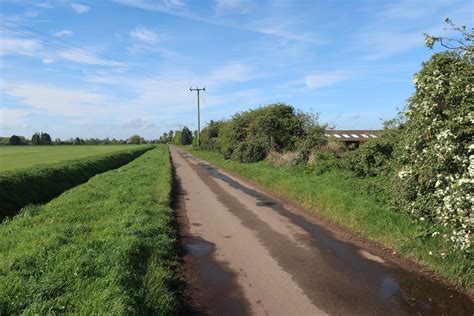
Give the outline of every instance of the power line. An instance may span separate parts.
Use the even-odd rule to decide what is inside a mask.
[[[99,64],[118,67],[131,71],[135,71],[150,75],[155,77],[159,77],[168,81],[172,81],[182,86],[180,81],[146,70],[142,68],[130,65],[124,62],[120,62],[106,55],[91,50],[76,44],[60,39],[51,36],[45,33],[9,20],[4,20],[7,22],[32,32],[39,34],[37,36],[11,27],[6,25],[0,25],[4,30],[6,29],[18,33],[14,35],[22,34],[30,39],[32,38],[39,40],[46,45],[58,49],[67,49],[69,53],[95,60]],[[108,64],[103,62],[98,56],[102,57]],[[69,46],[75,47],[73,48],[67,46]]]
[[[85,57],[95,61],[96,63],[109,66],[113,66],[113,63],[115,63],[116,68],[118,62],[111,62],[105,63],[98,58],[94,56],[86,54],[77,50],[71,49],[69,47],[52,42],[44,39],[32,37],[31,34],[29,34],[20,30],[16,30],[0,24],[0,28],[3,28],[3,31],[12,35],[19,36],[26,39],[34,40],[38,43],[61,50],[65,50],[69,53],[76,56]]]

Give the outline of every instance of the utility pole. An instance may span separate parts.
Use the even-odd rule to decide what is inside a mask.
[[[197,146],[200,147],[200,91],[204,91],[207,89],[203,88],[197,88],[199,87],[193,88],[191,86],[190,91],[197,91],[197,99],[198,117],[198,122],[197,139]]]

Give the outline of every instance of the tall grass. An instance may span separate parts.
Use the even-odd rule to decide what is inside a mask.
[[[35,204],[46,202],[68,189],[85,182],[94,175],[109,170],[117,168],[131,161],[152,148],[152,146],[147,146],[109,153],[78,159],[65,161],[43,165],[37,165],[27,168],[2,172],[0,174],[0,221],[6,217],[15,215],[21,208],[31,203]]]
[[[299,203],[325,218],[338,224],[349,228],[365,237],[376,241],[422,264],[444,276],[468,288],[474,289],[474,270],[472,258],[459,252],[452,252],[448,254],[448,248],[453,246],[441,238],[433,238],[425,233],[431,229],[428,223],[416,221],[409,215],[391,210],[386,204],[382,192],[377,193],[369,179],[362,179],[354,176],[349,172],[341,170],[334,170],[321,174],[312,173],[306,168],[274,166],[267,161],[262,161],[255,163],[242,163],[230,160],[225,160],[222,155],[214,152],[203,151],[187,148],[193,154],[218,166],[266,187],[283,196]]]
[[[121,168],[95,176],[86,183],[70,190],[45,205],[25,208],[19,215],[0,226],[0,315],[24,313],[28,314],[69,313],[92,314],[173,314],[179,311],[179,297],[174,290],[177,283],[176,270],[178,259],[176,233],[172,224],[173,214],[170,205],[172,178],[168,149],[162,145]]]

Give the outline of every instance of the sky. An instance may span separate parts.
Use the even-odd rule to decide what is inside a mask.
[[[434,51],[424,47],[424,32],[434,35],[449,35],[444,20],[448,16],[457,24],[472,27],[474,2],[467,0],[390,0],[339,0],[331,1],[309,0],[99,0],[70,1],[66,0],[1,0],[0,8],[0,136],[21,135],[29,137],[36,131],[48,132],[54,138],[66,139],[72,137],[126,138],[136,133],[148,139],[157,139],[164,132],[176,130],[185,125],[192,129],[197,129],[196,93],[189,91],[190,87],[205,87],[206,91],[201,94],[201,127],[211,120],[230,118],[234,113],[277,102],[285,102],[300,110],[320,114],[320,122],[339,129],[380,129],[384,120],[394,118],[414,91],[413,76]]]

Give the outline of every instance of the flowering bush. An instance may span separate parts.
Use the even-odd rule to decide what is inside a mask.
[[[416,91],[409,101],[406,116],[406,120],[396,154],[398,165],[398,178],[395,191],[400,193],[399,206],[414,215],[421,221],[429,220],[433,223],[432,230],[428,232],[433,236],[440,235],[450,240],[454,248],[469,252],[471,247],[474,222],[473,206],[474,178],[474,147],[473,143],[474,103],[474,71],[472,50],[457,50],[435,54],[414,77]]]

